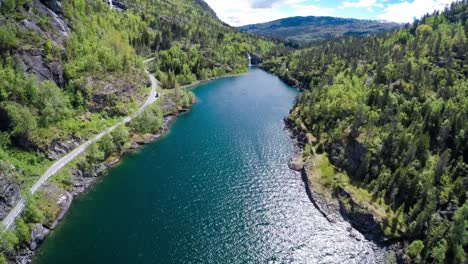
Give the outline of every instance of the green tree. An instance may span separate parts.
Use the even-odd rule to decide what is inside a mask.
[[[162,126],[163,122],[163,118],[162,113],[158,105],[155,105],[145,110],[140,116],[136,118],[131,122],[130,126],[134,132],[139,133],[154,133],[160,130]]]
[[[421,260],[421,255],[420,255],[424,248],[424,243],[420,240],[415,240],[409,245],[407,250],[407,254],[414,262],[419,263]]]
[[[7,24],[9,25],[1,25],[0,28],[0,50],[2,53],[17,47],[19,44],[19,40],[17,36],[17,30],[15,26],[11,24]],[[3,3],[2,10],[10,9],[9,8],[9,2],[16,1],[14,0],[8,0]]]
[[[452,261],[452,263],[465,263],[466,259],[466,253],[464,249],[468,242],[468,201],[466,201],[463,206],[458,209],[455,213],[454,217],[454,221],[451,230],[450,250]]]
[[[104,156],[108,156],[114,152],[118,149],[116,145],[114,143],[112,136],[108,135],[106,135],[98,142],[99,148],[104,154]]]
[[[99,144],[97,143],[92,143],[88,148],[86,156],[86,159],[89,164],[94,164],[98,162],[103,161],[105,157],[105,153],[99,148]]]
[[[435,262],[440,264],[445,263],[447,248],[447,243],[445,239],[443,239],[436,245],[438,246],[433,247],[430,254],[431,258],[433,258]]]
[[[29,242],[31,239],[31,235],[29,227],[22,218],[18,218],[16,221],[16,227],[15,229],[17,238],[19,239],[20,243]]]
[[[43,82],[38,96],[38,100],[36,104],[41,113],[42,125],[47,126],[53,124],[66,118],[70,116],[71,114],[70,104],[68,96],[64,94],[62,90],[55,85],[55,83],[48,81]]]
[[[121,126],[117,128],[111,133],[113,140],[115,146],[117,151],[122,152],[127,149],[128,149],[130,145],[129,140],[129,133],[125,126]]]
[[[26,134],[30,131],[36,128],[37,124],[36,125],[36,120],[29,109],[17,103],[13,102],[4,102],[0,104],[0,109],[6,112],[7,117],[8,115],[8,120],[5,120],[8,125],[9,123],[9,130],[14,134]]]

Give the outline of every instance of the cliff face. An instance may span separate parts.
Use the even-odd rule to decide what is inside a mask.
[[[64,63],[63,59],[65,51],[65,42],[71,30],[67,23],[57,14],[61,14],[61,6],[60,1],[45,1],[41,2],[34,0],[29,10],[25,15],[24,19],[14,22],[19,29],[33,34],[44,42],[49,41],[48,48],[56,50],[58,56],[51,55],[51,50],[47,50],[36,43],[31,43],[32,45],[28,47],[21,47],[12,53],[14,57],[21,67],[26,75],[35,75],[39,82],[47,80],[53,81],[61,87],[64,87],[66,80],[64,72]],[[47,28],[40,20],[47,18],[49,22]],[[36,13],[35,15],[31,14],[33,8]]]

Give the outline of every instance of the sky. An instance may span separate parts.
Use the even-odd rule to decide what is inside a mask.
[[[205,0],[215,11],[220,19],[233,26],[238,26],[257,23],[266,22],[282,18],[294,16],[331,16],[340,17],[391,21],[404,23],[409,22],[435,10],[443,10],[447,4],[450,4],[454,0]]]

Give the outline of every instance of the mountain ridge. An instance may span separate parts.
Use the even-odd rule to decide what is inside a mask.
[[[294,16],[263,23],[253,24],[237,27],[241,32],[245,32],[260,35],[291,40],[304,43],[329,39],[343,36],[366,35],[372,35],[384,33],[401,27],[402,25],[397,23],[384,21],[359,19],[353,18],[344,18],[328,16]]]

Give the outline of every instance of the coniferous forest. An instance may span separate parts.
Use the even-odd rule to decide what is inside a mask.
[[[466,259],[468,206],[467,198],[468,172],[468,2],[462,1],[453,4],[444,11],[425,16],[416,22],[383,36],[345,38],[328,41],[307,49],[294,51],[278,49],[273,57],[264,64],[265,68],[304,90],[288,118],[298,132],[311,133],[313,140],[306,142],[306,154],[326,157],[334,168],[334,173],[327,173],[326,169],[322,170],[322,181],[326,188],[333,190],[344,188],[354,192],[361,199],[377,206],[382,216],[382,227],[386,235],[408,241],[407,254],[415,263],[464,263]]]

